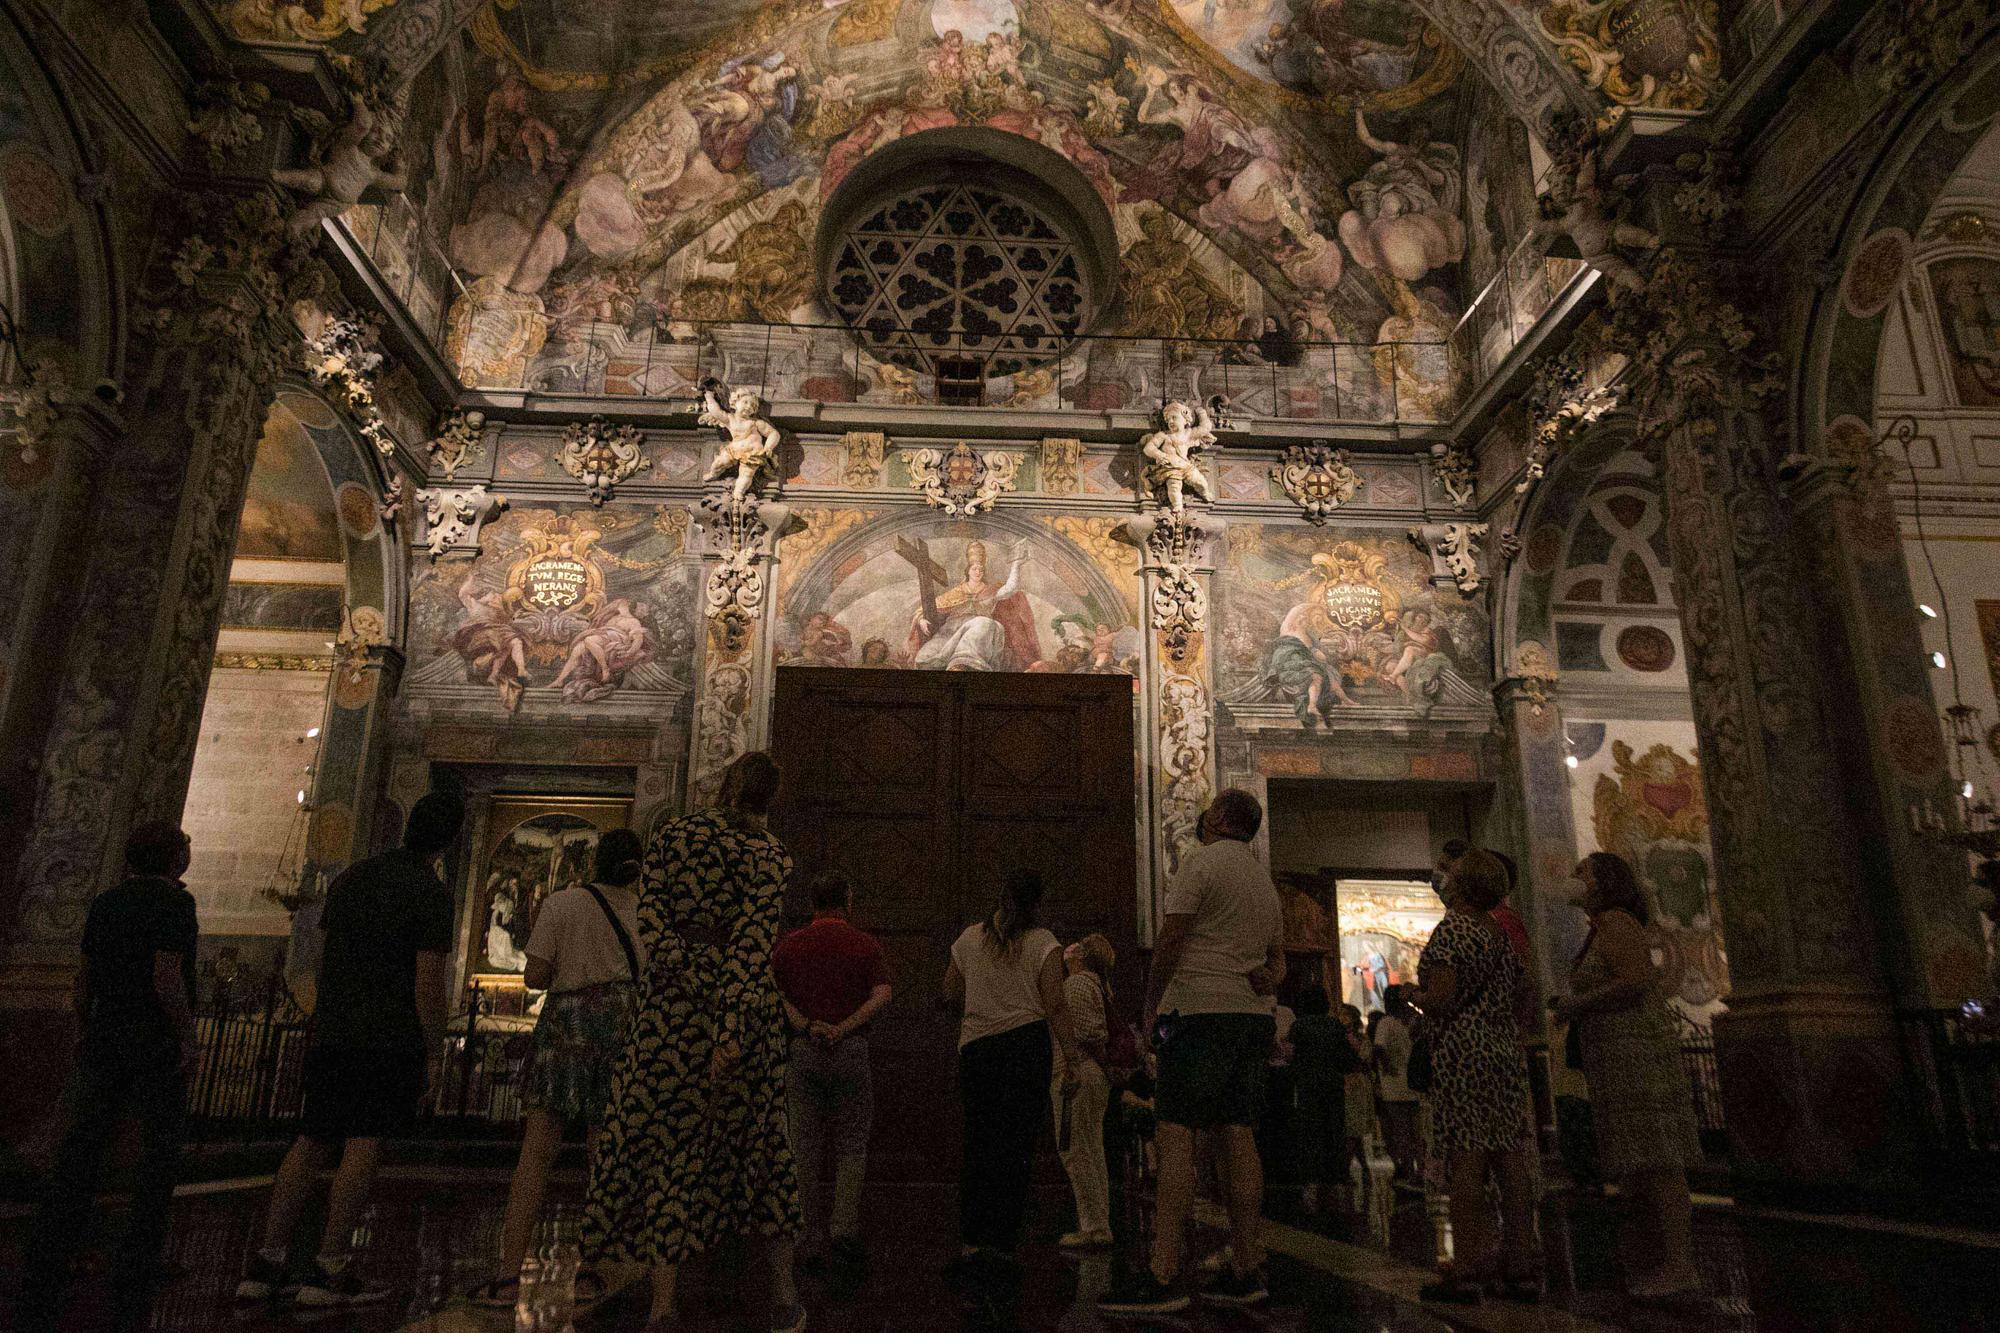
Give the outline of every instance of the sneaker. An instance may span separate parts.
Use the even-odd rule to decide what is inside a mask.
[[[1064,1235],[1058,1241],[1060,1248],[1076,1250],[1109,1248],[1113,1243],[1112,1233],[1107,1229],[1078,1230]]]
[[[1113,1283],[1096,1303],[1100,1313],[1110,1316],[1136,1316],[1178,1313],[1187,1309],[1191,1303],[1189,1297],[1160,1282],[1150,1271],[1142,1270]]]
[[[337,1272],[329,1272],[322,1262],[316,1261],[298,1288],[294,1300],[300,1306],[319,1308],[356,1306],[381,1302],[394,1294],[390,1287],[366,1282],[355,1263],[351,1261],[341,1265]]]
[[[286,1281],[289,1270],[287,1261],[266,1259],[261,1253],[253,1251],[248,1258],[235,1292],[235,1299],[248,1302],[268,1300],[297,1290],[297,1284]]]
[[[1240,1275],[1233,1270],[1226,1270],[1200,1292],[1200,1298],[1204,1303],[1236,1307],[1245,1307],[1264,1303],[1269,1297],[1268,1285],[1262,1267]]]

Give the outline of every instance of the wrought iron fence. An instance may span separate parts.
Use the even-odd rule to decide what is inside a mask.
[[[1970,1173],[1990,1183],[2000,1172],[2000,1019],[1977,1004],[1955,1010],[1908,1012],[1898,1015],[1921,1134],[1940,1165],[1955,1174]]]
[[[1690,1086],[1697,1125],[1706,1156],[1714,1158],[1726,1156],[1727,1132],[1712,1026],[1697,1023],[1683,1014],[1677,1014],[1680,1028],[1680,1055]]]
[[[565,395],[692,401],[706,377],[758,390],[765,399],[894,407],[944,404],[1029,411],[1149,409],[1164,400],[1226,398],[1238,417],[1354,424],[1440,424],[1491,374],[1587,267],[1579,260],[1550,257],[1533,236],[1517,244],[1445,338],[1388,342],[1262,341],[1081,335],[1059,341],[1060,354],[1013,374],[958,378],[899,363],[893,343],[924,354],[1015,357],[1019,340],[996,337],[972,346],[962,335],[910,329],[701,320],[641,306],[615,320],[592,317],[600,312],[547,312],[497,290],[490,319],[459,299],[477,288],[454,269],[413,205],[399,195],[384,205],[362,205],[333,222],[469,388]]]

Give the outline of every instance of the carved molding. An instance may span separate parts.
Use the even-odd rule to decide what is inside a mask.
[[[427,446],[428,453],[447,481],[455,480],[456,472],[479,456],[487,416],[479,410],[455,409],[441,417]]]
[[[1020,458],[1013,453],[997,450],[975,453],[967,443],[961,442],[948,451],[926,448],[904,451],[904,458],[910,473],[912,487],[923,494],[926,504],[954,517],[965,517],[993,509],[1000,495],[1014,491]]]
[[[613,495],[616,485],[630,478],[649,464],[643,455],[643,434],[631,425],[611,426],[602,416],[594,416],[586,422],[572,424],[564,432],[557,460],[564,472],[583,483],[593,506],[601,506]]]
[[[483,525],[510,505],[504,496],[488,493],[486,483],[482,482],[463,490],[419,489],[415,496],[423,506],[426,528],[424,542],[433,562],[446,554],[478,554]]]
[[[1310,444],[1287,446],[1279,463],[1270,469],[1270,475],[1301,509],[1308,522],[1320,526],[1339,507],[1353,499],[1361,487],[1361,479],[1350,465],[1350,452],[1344,449],[1335,450],[1325,442],[1316,441]]]

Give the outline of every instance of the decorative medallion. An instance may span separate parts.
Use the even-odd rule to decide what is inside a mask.
[[[1858,247],[1843,278],[1842,287],[1843,308],[1851,315],[1865,319],[1881,314],[1893,299],[1906,277],[1912,246],[1911,236],[1901,228],[1890,227],[1874,233]]]
[[[602,416],[593,416],[587,423],[573,424],[564,431],[558,460],[563,471],[584,483],[593,506],[601,506],[610,498],[616,485],[630,478],[645,466],[642,450],[643,434],[629,425],[612,428]]]
[[[1525,545],[1524,554],[1528,571],[1535,574],[1546,574],[1555,568],[1561,557],[1564,540],[1564,532],[1558,525],[1545,524],[1530,535]]]
[[[41,237],[52,238],[67,230],[70,223],[73,195],[61,172],[40,147],[24,140],[17,140],[0,149],[0,195],[6,199],[9,218]]]
[[[1301,509],[1308,522],[1317,525],[1323,524],[1334,510],[1353,499],[1361,487],[1361,479],[1350,465],[1350,451],[1334,449],[1324,441],[1315,441],[1310,444],[1288,446],[1279,463],[1270,469],[1270,476]]]
[[[992,509],[999,495],[1013,491],[1020,457],[1002,450],[975,453],[966,442],[961,442],[948,452],[926,448],[904,452],[913,488],[922,492],[928,505],[954,517],[963,517]]]
[[[1676,660],[1677,650],[1672,637],[1662,629],[1649,625],[1631,625],[1620,631],[1615,640],[1615,649],[1621,661],[1632,670],[1644,673],[1658,673],[1669,670]]]
[[[353,539],[366,540],[377,532],[380,520],[380,505],[376,496],[366,487],[351,481],[340,484],[335,493],[335,507],[342,527]]]
[[[1887,757],[1900,776],[1912,784],[1924,784],[1935,780],[1945,771],[1946,759],[1939,721],[1927,702],[1912,695],[1900,695],[1889,701],[1882,714],[1881,737]]]

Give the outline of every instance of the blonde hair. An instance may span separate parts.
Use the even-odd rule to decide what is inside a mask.
[[[1495,855],[1483,849],[1472,849],[1458,860],[1450,874],[1446,888],[1451,895],[1463,899],[1474,911],[1489,912],[1506,898],[1510,885],[1505,867]]]
[[[1085,968],[1096,977],[1108,1000],[1111,993],[1110,976],[1116,964],[1116,950],[1107,937],[1100,933],[1092,933],[1077,942],[1076,947]]]

